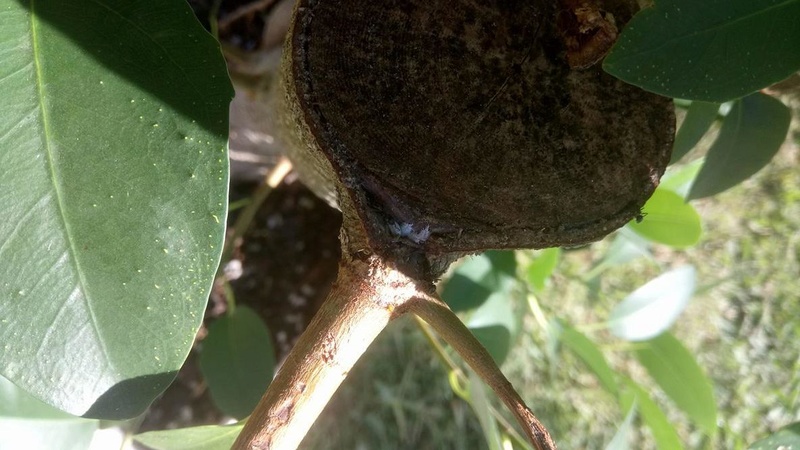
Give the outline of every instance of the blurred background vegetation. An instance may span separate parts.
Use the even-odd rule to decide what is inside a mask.
[[[643,257],[605,270],[600,277],[587,281],[584,277],[603,258],[615,235],[593,245],[565,251],[544,290],[535,294],[546,318],[561,317],[597,341],[612,367],[645,385],[666,413],[687,448],[740,448],[799,418],[800,313],[800,177],[798,173],[800,133],[795,122],[785,144],[772,163],[744,183],[716,196],[692,202],[702,218],[703,233],[699,243],[682,251],[654,244],[651,258]],[[466,449],[489,448],[476,415],[453,391],[447,381],[448,372],[411,319],[391,325],[359,363],[304,442],[304,448],[403,449]],[[641,285],[665,271],[689,263],[697,269],[697,291],[671,330],[694,355],[713,383],[720,431],[714,440],[708,440],[647,376],[646,371],[625,351],[637,344],[620,341],[598,326],[616,304]],[[540,419],[549,427],[561,449],[606,448],[626,414],[582,361],[567,350],[550,353],[548,332],[534,318],[525,300],[533,288],[526,283],[509,294],[524,318],[522,328],[502,368]],[[634,421],[630,448],[656,448],[649,429]],[[524,280],[526,265],[541,252],[520,250],[516,255],[520,280]],[[687,160],[702,156],[714,138],[714,128]]]

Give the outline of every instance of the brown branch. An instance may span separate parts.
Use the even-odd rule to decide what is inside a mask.
[[[489,353],[452,311],[448,306],[437,297],[423,295],[415,298],[408,306],[410,311],[424,320],[446,341],[450,344],[506,405],[512,412],[537,450],[555,450],[556,446],[545,427],[528,408],[510,383],[497,366]]]
[[[388,265],[378,257],[372,256],[364,260],[346,259],[340,264],[338,278],[324,304],[294,347],[252,414],[233,447],[237,449],[285,450],[297,448],[309,429],[358,359],[390,321],[402,314],[408,301],[422,295],[414,281]]]
[[[243,5],[224,17],[218,20],[218,25],[220,30],[225,30],[234,22],[247,15],[269,8],[274,4],[276,0],[260,0]]]

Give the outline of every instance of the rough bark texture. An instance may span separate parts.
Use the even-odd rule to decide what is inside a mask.
[[[364,260],[351,260],[345,254],[337,279],[328,298],[279,370],[266,393],[261,399],[233,448],[238,449],[265,449],[280,450],[296,448],[350,370],[369,345],[393,318],[403,313],[405,305],[416,296],[427,295],[432,285],[421,291],[415,281],[406,277],[379,258],[371,257]]]
[[[396,238],[391,224],[409,224],[415,234],[427,230],[431,235],[417,244],[429,255],[497,248],[531,248],[581,244],[601,237],[635,217],[656,186],[669,158],[674,130],[672,102],[626,84],[604,73],[598,64],[585,70],[571,70],[566,60],[565,37],[557,25],[558,3],[543,0],[447,1],[336,2],[307,0],[300,2],[285,57],[287,75],[291,75],[288,96],[303,120],[325,162],[314,166],[331,166],[320,173],[326,184],[341,182],[361,217],[373,247],[381,248]],[[616,7],[617,14],[627,20],[625,8]]]
[[[266,393],[237,442],[237,448],[294,448],[319,412],[351,366],[386,323],[406,307],[419,314],[457,350],[509,406],[538,449],[555,449],[552,440],[475,339],[446,306],[435,301],[415,303],[457,256],[491,248],[534,248],[581,244],[603,236],[636,216],[655,188],[669,159],[675,129],[672,102],[629,86],[605,74],[597,65],[583,69],[568,64],[568,53],[580,53],[584,42],[589,57],[605,50],[590,37],[607,28],[600,20],[621,24],[629,19],[631,0],[609,1],[600,11],[594,1],[502,0],[391,0],[376,2],[349,0],[299,0],[287,40],[278,102],[287,146],[299,172],[317,193],[338,206],[343,214],[342,238],[343,260],[337,285]],[[558,17],[573,13],[577,26],[559,27]],[[578,67],[592,62],[582,52]]]

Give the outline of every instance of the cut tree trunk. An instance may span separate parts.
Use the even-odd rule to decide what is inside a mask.
[[[452,312],[436,296],[433,285],[455,258],[491,248],[536,248],[579,245],[600,238],[634,218],[654,190],[668,162],[674,134],[674,115],[671,101],[615,80],[594,64],[609,47],[607,41],[631,16],[636,5],[624,0],[606,2],[526,0],[404,0],[382,2],[299,0],[284,51],[278,102],[284,140],[298,171],[316,192],[343,211],[341,275],[324,306],[292,352],[238,438],[235,448],[294,449],[357,359],[388,322],[406,311],[419,315],[450,343],[509,407],[537,449],[555,449],[555,444],[486,352]]]

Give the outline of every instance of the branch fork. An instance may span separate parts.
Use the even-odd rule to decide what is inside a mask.
[[[409,312],[421,317],[443,338],[450,343],[510,408],[537,450],[555,449],[555,445],[544,427],[527,407],[483,347],[435,292],[433,285],[420,282],[407,276],[379,256],[373,255],[364,258],[344,258],[340,265],[338,277],[326,301],[285,361],[254,411],[234,445],[233,449],[285,450],[297,448],[311,426],[359,358],[389,322]]]

